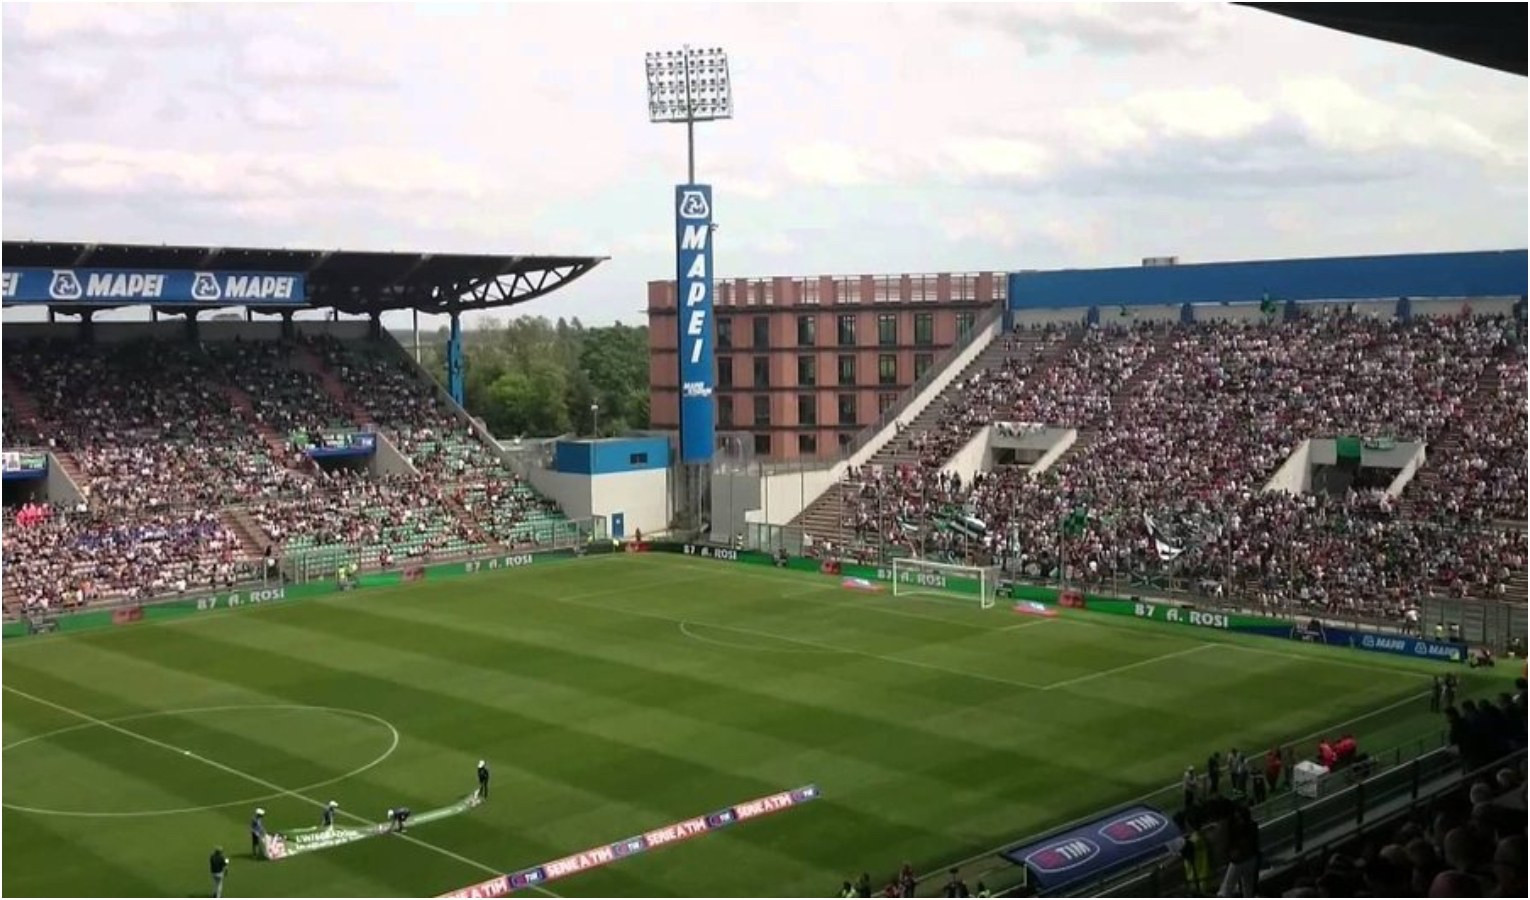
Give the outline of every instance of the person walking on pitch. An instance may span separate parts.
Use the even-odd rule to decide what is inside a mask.
[[[402,833],[405,831],[405,824],[411,812],[408,807],[398,807],[387,811],[388,818],[392,825],[390,831]]]
[[[489,792],[490,772],[485,760],[479,760],[477,768],[478,792],[479,799],[488,800]]]
[[[210,870],[214,888],[213,898],[222,898],[224,879],[229,866],[229,862],[220,846],[215,848],[210,858]]]
[[[334,826],[334,819],[338,804],[336,801],[331,800],[323,809],[321,815],[321,826],[326,829],[332,829]]]
[[[251,856],[258,859],[263,857],[263,839],[265,835],[263,820],[265,813],[264,808],[257,808],[250,823],[251,849]]]

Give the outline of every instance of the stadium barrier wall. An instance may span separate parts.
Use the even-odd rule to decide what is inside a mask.
[[[589,555],[612,552],[611,544],[597,542],[586,548],[566,548],[536,552],[515,552],[427,565],[401,565],[391,570],[365,573],[357,577],[353,587],[343,588],[334,580],[274,586],[241,588],[145,603],[64,613],[52,618],[51,632],[87,631],[147,621],[171,620],[217,610],[309,599],[350,590],[392,586],[543,564]],[[38,634],[27,620],[4,622],[3,639],[8,640],[29,637]]]
[[[1430,660],[1460,663],[1466,661],[1465,645],[1326,625],[1315,627],[1292,620],[1202,609],[1176,602],[1151,602],[1020,583],[1000,586],[1000,596],[1014,600],[1074,607],[1100,613],[1143,619],[1172,626],[1215,630],[1315,643]],[[893,581],[892,565],[876,565],[795,557],[779,560],[769,553],[708,545],[659,542],[648,546],[651,551],[677,553],[724,562],[766,566],[883,582]],[[899,572],[905,583],[979,596],[982,587],[977,580],[929,572]]]
[[[1001,595],[1017,601],[1076,607],[1111,615],[1128,616],[1171,625],[1296,640],[1438,661],[1465,662],[1464,645],[1395,635],[1385,635],[1332,626],[1309,627],[1287,620],[1216,611],[1202,611],[1183,604],[1125,599],[1020,583],[1001,586]],[[52,618],[52,631],[69,632],[185,617],[209,611],[324,596],[343,590],[337,582],[316,582],[231,590],[149,603],[67,613]],[[534,552],[509,553],[428,565],[411,565],[360,575],[350,589],[381,587],[510,569],[616,550],[614,544],[598,541],[583,547]],[[893,567],[787,555],[781,559],[769,553],[703,544],[651,541],[640,548],[645,551],[674,553],[728,563],[755,565],[889,583],[895,578]],[[934,572],[901,571],[897,574],[903,583],[980,597],[980,581]],[[3,638],[9,641],[37,634],[29,620],[4,622]]]

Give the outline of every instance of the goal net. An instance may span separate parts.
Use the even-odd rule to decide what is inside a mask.
[[[992,608],[995,604],[998,568],[950,564],[910,557],[894,559],[892,563],[893,595],[898,596],[918,594],[953,598],[965,601],[976,601],[983,609]]]

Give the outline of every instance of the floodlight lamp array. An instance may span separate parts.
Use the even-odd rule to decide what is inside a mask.
[[[722,48],[686,48],[679,51],[649,52],[646,56],[646,63],[650,118],[651,122],[666,122],[707,121],[732,118],[733,109],[727,55]]]

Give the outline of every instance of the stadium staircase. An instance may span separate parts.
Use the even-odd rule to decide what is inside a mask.
[[[1165,331],[1153,339],[1153,350],[1146,363],[1134,372],[1111,396],[1111,409],[1119,409],[1135,396],[1139,387],[1154,377],[1158,367],[1166,357],[1166,351],[1173,342],[1173,335]],[[1080,428],[1075,442],[1050,465],[1054,469],[1083,454],[1101,437],[1100,430]]]
[[[902,432],[887,442],[868,460],[866,466],[918,465],[918,453],[909,447],[909,436],[937,428],[941,415],[955,403],[961,402],[961,385],[976,373],[998,366],[1007,358],[1014,356],[1032,356],[1042,366],[1073,345],[1075,339],[1048,346],[1043,332],[1020,330],[1007,335],[998,336],[961,371],[940,396],[928,404]],[[821,494],[791,523],[818,541],[826,539],[838,543],[846,542],[850,536],[842,524],[843,492],[855,489],[842,480]],[[1011,342],[1013,347],[1006,350],[1006,344]]]
[[[261,439],[270,453],[272,460],[292,469],[303,469],[302,464],[282,436],[259,416],[249,395],[241,389],[230,384],[225,384],[221,387],[231,406],[244,421]]]
[[[239,539],[241,556],[252,559],[257,559],[263,556],[265,548],[269,542],[262,531],[246,511],[242,509],[232,508],[220,511],[219,516],[221,523]]]
[[[1426,460],[1405,488],[1399,508],[1400,515],[1411,518],[1417,514],[1418,498],[1435,494],[1440,482],[1439,465],[1462,451],[1459,435],[1454,431],[1447,431],[1426,442]],[[1501,392],[1503,388],[1496,367],[1490,366],[1478,378],[1470,393],[1463,401],[1465,417],[1478,416],[1485,400]],[[1498,523],[1508,525],[1513,523]]]
[[[309,347],[300,345],[294,350],[294,360],[298,367],[309,372],[319,379],[323,390],[346,412],[354,422],[366,429],[376,429],[376,422],[368,410],[353,398],[343,381],[327,367],[322,358]]]
[[[40,435],[45,435],[47,431],[45,424],[40,415],[35,401],[28,392],[22,389],[15,378],[7,378],[5,390],[6,402],[15,416],[26,426]],[[48,450],[63,472],[88,501],[88,494],[85,489],[89,482],[72,453],[56,449]]]

